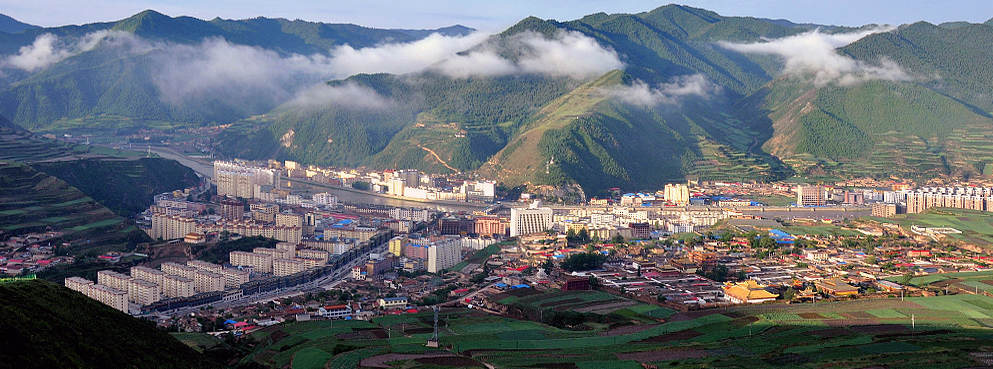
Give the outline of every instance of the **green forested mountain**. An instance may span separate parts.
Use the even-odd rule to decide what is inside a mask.
[[[13,368],[105,368],[109,366],[135,368],[212,368],[219,367],[191,348],[153,326],[62,286],[41,280],[32,280],[0,284],[0,322],[5,328],[6,335],[0,353],[4,358],[3,366]]]
[[[32,25],[18,21],[11,17],[4,14],[0,14],[0,32],[8,33],[12,34],[21,32],[33,28],[37,28],[37,26]]]
[[[31,130],[46,130],[52,121],[97,116],[117,118],[121,125],[140,125],[152,122],[170,122],[182,125],[223,124],[273,109],[287,98],[267,89],[240,97],[247,89],[241,86],[225,89],[209,85],[200,92],[186,92],[185,98],[178,100],[162,89],[162,85],[171,83],[173,79],[188,77],[183,74],[159,76],[157,72],[175,65],[212,57],[229,62],[249,62],[253,60],[238,60],[260,55],[269,58],[293,55],[326,55],[331,48],[347,44],[355,48],[369,47],[386,42],[410,42],[426,36],[430,30],[388,30],[367,28],[349,24],[331,24],[263,18],[240,20],[217,19],[205,21],[189,17],[171,17],[149,10],[118,22],[31,29],[15,35],[0,35],[0,54],[17,54],[20,48],[30,45],[44,35],[49,34],[59,38],[57,44],[67,48],[66,52],[80,51],[35,73],[13,70],[11,75],[24,77],[0,86],[0,114]],[[121,31],[139,38],[129,43],[107,41],[92,50],[77,50],[65,44],[83,44],[97,32]],[[229,44],[256,47],[261,51],[223,48],[215,50],[183,49],[177,45],[196,45],[206,40],[224,40]],[[271,88],[270,84],[290,83],[282,80],[296,77],[274,74],[269,82],[246,87]],[[450,27],[441,31],[451,35],[462,35],[471,30],[463,27]],[[257,66],[229,65],[231,69],[252,73]],[[288,68],[270,60],[267,68]],[[180,51],[190,55],[178,57],[173,55]]]
[[[28,129],[43,130],[55,121],[64,126],[83,116],[122,117],[122,125],[234,123],[217,137],[215,147],[222,156],[289,159],[308,164],[386,168],[413,168],[439,173],[474,171],[507,184],[557,185],[580,184],[590,195],[611,187],[647,189],[685,178],[719,180],[773,180],[796,174],[821,178],[971,176],[993,174],[993,147],[985,143],[993,136],[993,86],[993,25],[955,22],[936,25],[920,22],[873,34],[874,25],[856,28],[793,23],[789,21],[723,16],[703,9],[670,4],[641,14],[594,14],[563,22],[530,17],[458,55],[488,52],[510,65],[536,55],[534,39],[563,42],[563,35],[578,35],[619,58],[621,70],[579,75],[521,70],[451,77],[439,65],[403,74],[358,74],[328,82],[308,99],[288,95],[275,81],[294,80],[294,75],[268,76],[267,84],[237,85],[235,89],[207,88],[189,92],[179,101],[152,72],[170,58],[168,49],[154,48],[122,56],[99,48],[81,52],[12,83],[0,92],[0,113]],[[247,46],[263,55],[327,55],[327,49],[346,44],[356,48],[427,38],[431,30],[383,30],[267,18],[204,21],[186,17],[171,18],[148,10],[119,22],[30,30],[14,35],[0,34],[0,51],[11,53],[45,33],[72,39],[100,30],[119,30],[148,41],[191,46],[224,38],[227,50]],[[840,47],[797,62],[797,55],[821,41]],[[465,35],[470,29],[457,26],[435,30],[446,35]],[[768,43],[762,53],[727,45]],[[869,35],[853,42],[851,36],[830,37],[857,31]],[[819,42],[798,42],[807,36]]]

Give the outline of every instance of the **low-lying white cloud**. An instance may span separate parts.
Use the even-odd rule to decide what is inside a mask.
[[[347,76],[362,73],[384,73],[403,74],[422,71],[437,63],[449,58],[456,57],[458,53],[480,44],[489,36],[479,31],[465,36],[446,36],[436,33],[420,40],[406,43],[388,43],[372,47],[356,49],[349,45],[344,45],[333,48],[330,52],[331,56],[327,66],[340,76]]]
[[[346,45],[332,49],[330,65],[333,69],[348,75],[359,73],[393,73],[400,74],[431,70],[455,78],[481,77],[528,73],[581,78],[602,74],[614,69],[624,68],[619,56],[613,49],[603,47],[593,39],[578,32],[560,31],[551,38],[533,32],[525,32],[512,36],[502,44],[487,39],[491,36],[477,32],[463,37],[452,37],[435,34],[421,40],[403,44],[388,44],[359,49]],[[504,54],[517,55],[516,61],[505,58]]]
[[[327,80],[342,78],[361,73],[381,73],[404,74],[432,71],[453,78],[485,77],[518,74],[539,74],[561,77],[586,78],[624,67],[617,52],[580,33],[560,31],[550,38],[530,31],[500,40],[479,32],[464,36],[447,36],[436,34],[409,43],[389,43],[358,49],[348,45],[339,46],[322,53],[307,55],[281,53],[255,46],[236,44],[221,38],[207,38],[197,43],[187,44],[146,40],[129,33],[105,30],[91,33],[81,37],[61,37],[48,33],[37,37],[32,44],[22,47],[17,54],[0,58],[0,69],[13,68],[34,73],[72,56],[96,48],[123,57],[147,54],[148,71],[162,101],[175,106],[194,107],[223,113],[235,111],[255,115],[290,100],[296,103],[330,101],[352,98],[353,106],[378,107],[385,101],[371,90],[362,90],[353,84],[332,88],[321,84]],[[360,97],[370,100],[358,102]]]
[[[103,30],[90,33],[80,38],[72,38],[64,39],[52,33],[47,33],[40,35],[29,45],[24,46],[19,49],[17,54],[7,56],[0,61],[0,66],[8,68],[20,69],[29,72],[36,72],[76,54],[91,50],[105,40],[110,40],[116,42],[121,39],[129,38],[129,34],[119,31]]]
[[[388,107],[393,105],[393,102],[385,98],[372,89],[349,82],[341,85],[333,86],[326,84],[318,84],[301,91],[291,100],[286,104],[296,107],[333,106],[349,109],[379,109]]]
[[[589,76],[602,74],[615,69],[622,69],[624,65],[614,50],[601,46],[597,41],[578,32],[559,32],[553,39],[547,39],[537,34],[531,33],[524,34],[523,42],[531,47],[532,53],[523,57],[518,64],[523,72],[580,78]]]
[[[661,84],[655,87],[650,86],[645,82],[638,80],[627,86],[617,86],[606,89],[607,94],[620,101],[630,104],[640,106],[679,105],[686,97],[695,97],[709,99],[721,92],[721,87],[711,82],[702,73],[675,77],[671,82]]]
[[[153,79],[163,99],[171,103],[178,104],[190,99],[212,98],[225,103],[235,104],[246,99],[261,99],[275,103],[285,101],[293,96],[299,88],[334,77],[333,71],[327,67],[327,57],[321,55],[307,56],[296,54],[286,56],[259,47],[234,44],[220,38],[211,38],[194,45],[164,44],[158,46],[159,52],[155,59],[157,64]]]
[[[877,66],[839,54],[835,49],[847,45],[871,34],[888,31],[893,28],[877,28],[854,33],[825,34],[817,30],[777,39],[769,39],[762,42],[747,44],[720,42],[721,47],[740,52],[773,55],[783,58],[785,66],[784,73],[793,74],[804,74],[809,73],[813,75],[815,84],[822,85],[833,82],[843,85],[848,85],[867,80],[909,80],[910,76],[895,63],[889,60],[881,60]]]

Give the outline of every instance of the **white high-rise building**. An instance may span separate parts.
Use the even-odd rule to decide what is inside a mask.
[[[278,186],[279,176],[279,172],[272,169],[242,165],[230,162],[220,161],[214,161],[214,180],[217,186],[218,195],[223,196],[241,197],[250,199],[255,197],[255,189],[256,185],[263,186]]]
[[[821,206],[826,205],[827,197],[827,191],[825,187],[819,186],[797,186],[796,190],[797,194],[797,199],[796,204],[799,206]]]
[[[684,206],[689,204],[690,195],[688,186],[684,184],[666,184],[664,187],[664,196],[665,200],[679,206]]]
[[[449,268],[461,262],[461,240],[458,238],[451,238],[440,241],[432,242],[428,248],[428,256],[427,271],[435,274],[441,270]]]
[[[540,201],[536,201],[527,208],[511,208],[511,237],[546,231],[552,227],[552,218],[553,212],[551,208],[543,208]]]

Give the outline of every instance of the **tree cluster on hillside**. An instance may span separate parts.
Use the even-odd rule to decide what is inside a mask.
[[[598,252],[592,251],[594,252],[585,252],[572,254],[568,256],[560,263],[560,267],[564,270],[569,271],[584,271],[597,269],[601,268],[603,264],[608,258],[608,256]]]

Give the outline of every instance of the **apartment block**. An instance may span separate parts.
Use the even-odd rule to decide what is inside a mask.
[[[428,251],[428,257],[427,270],[432,273],[436,273],[441,270],[449,268],[457,264],[461,261],[461,243],[459,239],[451,239],[430,244]]]
[[[319,259],[299,258],[295,258],[292,260],[297,260],[303,262],[304,264],[304,270],[305,270],[321,266],[325,266],[326,262]]]
[[[199,270],[209,271],[211,272],[220,273],[223,268],[221,265],[215,264],[209,262],[198,260],[191,260],[187,262],[187,266],[193,267]]]
[[[243,219],[244,215],[244,204],[240,201],[236,199],[232,198],[225,198],[219,202],[220,206],[220,214],[222,218],[227,219],[239,221]]]
[[[265,248],[259,247],[253,249],[253,253],[269,255],[274,259],[287,259],[295,257],[295,250],[283,250],[272,248]]]
[[[206,292],[223,291],[225,287],[225,277],[218,273],[201,270],[197,270],[194,274],[194,288],[196,292]]]
[[[188,297],[194,295],[195,292],[193,280],[179,276],[173,275],[168,275],[163,278],[162,294],[167,297]]]
[[[272,263],[273,263],[273,274],[276,276],[285,276],[290,275],[301,272],[306,270],[303,260],[291,259],[274,259]]]
[[[303,222],[303,217],[299,214],[281,213],[275,214],[275,222],[277,226],[292,227],[302,227],[304,223]]]
[[[321,250],[307,249],[301,249],[296,252],[297,257],[307,259],[312,259],[319,260],[323,263],[327,263],[330,259],[330,253],[326,251]]]
[[[237,266],[252,266],[256,272],[265,273],[272,273],[272,263],[273,259],[272,255],[245,252],[241,251],[235,251],[229,253],[230,264]]]
[[[113,308],[121,311],[127,313],[129,312],[128,305],[128,299],[127,292],[104,285],[100,284],[95,284],[90,287],[88,296]]]
[[[402,236],[396,236],[389,240],[388,247],[388,251],[393,254],[397,256],[401,256],[402,254],[403,247],[407,242],[407,238]]]
[[[197,221],[193,218],[174,215],[153,214],[152,219],[152,225],[149,231],[152,238],[157,239],[161,238],[165,240],[172,239],[183,238],[190,233],[197,233]]]
[[[97,272],[97,283],[122,291],[128,291],[128,282],[133,278],[123,274],[108,270],[102,270]]]
[[[827,191],[825,187],[819,186],[797,186],[796,190],[797,196],[796,204],[800,206],[821,206],[826,205],[827,197]]]
[[[185,265],[172,262],[168,262],[161,264],[161,270],[170,275],[178,276],[189,279],[193,279],[197,268]]]
[[[275,249],[285,251],[284,256],[285,255],[291,258],[295,256],[297,251],[297,244],[293,243],[285,242],[279,242],[275,245]]]
[[[130,271],[131,272],[131,276],[137,279],[148,281],[163,286],[163,278],[168,275],[168,274],[160,270],[141,266],[132,267]]]
[[[78,277],[65,278],[65,286],[70,289],[84,294],[85,295],[89,295],[89,289],[95,282],[82,278]]]
[[[267,223],[271,223],[275,222],[275,218],[276,214],[280,212],[280,208],[277,204],[261,203],[253,203],[249,205],[252,215],[253,220],[260,221]]]
[[[232,268],[223,268],[219,273],[224,276],[224,282],[225,288],[238,288],[243,284],[248,282],[250,278],[249,272],[243,270]]]
[[[877,203],[872,205],[872,216],[877,217],[887,217],[892,216],[897,214],[897,205],[895,204]]]
[[[682,184],[666,184],[664,187],[664,191],[663,195],[665,200],[678,206],[684,206],[689,204],[689,198],[690,198],[688,185]]]
[[[128,284],[128,293],[129,299],[139,305],[146,306],[160,300],[161,293],[161,289],[159,285],[154,283],[139,279],[131,279]]]

